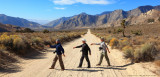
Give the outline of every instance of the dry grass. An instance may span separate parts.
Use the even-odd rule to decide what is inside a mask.
[[[124,56],[125,58],[129,58],[134,57],[134,58],[136,62],[145,61],[153,61],[154,59],[157,55],[153,55],[153,53],[160,51],[160,23],[156,23],[154,24],[137,25],[131,25],[126,27],[125,32],[126,37],[123,37],[121,31],[120,32],[121,27],[117,27],[101,28],[95,28],[91,30],[92,33],[99,37],[105,37],[107,43],[111,44],[111,47],[119,49],[123,51],[124,52]],[[117,40],[116,45],[114,42],[113,38]],[[133,48],[130,48],[131,46]],[[113,47],[116,46],[118,47]],[[127,48],[128,46],[129,48]],[[130,56],[132,57],[129,57]]]

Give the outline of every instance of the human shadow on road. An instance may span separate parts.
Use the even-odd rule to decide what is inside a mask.
[[[131,62],[131,63],[126,64],[121,66],[115,66],[118,67],[125,67],[135,64]]]
[[[66,69],[64,70],[71,71],[81,71],[90,72],[94,72],[103,71],[105,70],[99,70],[87,69]]]
[[[118,67],[114,66],[110,66],[108,67],[91,67],[94,68],[99,68],[104,69],[108,69],[121,70],[126,70],[126,68]]]

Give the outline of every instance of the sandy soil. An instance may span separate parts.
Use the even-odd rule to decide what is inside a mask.
[[[21,68],[20,70],[12,72],[13,73],[1,73],[0,76],[5,77],[157,77],[159,76],[146,69],[145,69],[141,63],[129,64],[131,63],[122,58],[123,54],[118,50],[114,49],[110,49],[111,53],[108,53],[111,63],[112,66],[108,67],[107,68],[107,63],[105,59],[104,58],[101,66],[96,66],[97,62],[98,63],[100,55],[100,52],[98,48],[100,46],[90,46],[91,43],[96,42],[100,42],[99,38],[98,38],[90,33],[90,29],[88,32],[88,33],[81,38],[74,40],[64,45],[63,46],[65,50],[65,53],[66,57],[63,57],[64,64],[66,69],[65,71],[61,71],[60,69],[59,62],[57,62],[55,69],[49,69],[52,63],[52,61],[55,55],[51,52],[48,52],[54,50],[52,49],[48,49],[48,51],[43,53],[46,55],[43,55],[37,58],[33,59],[25,60],[18,64]],[[88,66],[84,58],[83,68],[77,68],[81,55],[80,49],[73,49],[73,47],[78,45],[82,44],[81,41],[82,38],[85,38],[90,47],[92,51],[92,55],[90,56],[89,57],[91,63],[91,67],[93,68],[85,68]]]

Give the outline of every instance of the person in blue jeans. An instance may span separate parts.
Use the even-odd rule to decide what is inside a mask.
[[[65,70],[62,58],[62,54],[65,58],[64,50],[61,44],[59,39],[56,40],[56,45],[48,45],[48,47],[52,48],[56,48],[55,54],[56,52],[56,54],[53,60],[53,62],[50,68],[48,69],[54,69],[56,63],[59,58],[59,63],[61,67],[62,72],[64,70]]]

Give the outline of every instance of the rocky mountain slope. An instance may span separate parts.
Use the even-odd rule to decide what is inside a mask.
[[[21,27],[34,28],[40,27],[40,24],[26,20],[26,19],[15,17],[8,16],[3,14],[0,14],[0,23],[6,24],[10,24],[15,25]]]
[[[101,14],[97,15],[89,15],[85,13],[80,14],[69,18],[69,19],[61,21],[61,19],[59,19],[51,22],[62,21],[55,24],[50,23],[50,25],[54,25],[54,29],[71,29],[80,28],[97,27],[101,27],[116,26],[120,26],[121,20],[123,19],[127,19],[127,24],[129,25],[134,24],[136,23],[132,23],[137,21],[142,18],[140,17],[142,17],[144,21],[148,20],[148,17],[145,18],[140,15],[142,15],[147,13],[148,12],[153,12],[150,10],[152,10],[156,11],[154,10],[160,11],[160,6],[152,6],[146,5],[148,6],[141,6],[135,9],[129,11],[125,11],[120,9],[121,10],[117,10],[110,12],[105,12]],[[156,12],[154,13],[150,13],[153,14],[158,13]],[[146,22],[145,22],[143,23],[148,23]],[[139,18],[139,19],[135,19],[138,18]]]
[[[18,30],[22,30],[25,29],[17,26],[16,26],[8,24],[4,24],[0,23],[0,32],[12,32]]]

